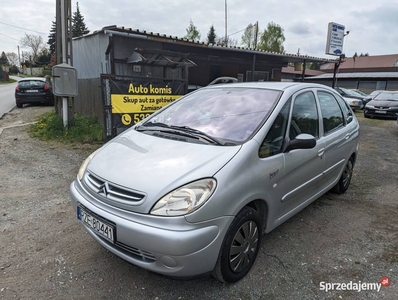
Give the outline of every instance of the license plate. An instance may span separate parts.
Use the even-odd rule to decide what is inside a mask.
[[[386,111],[380,110],[376,110],[375,113],[384,114],[386,114]]]
[[[77,218],[85,225],[92,229],[95,233],[109,241],[113,243],[114,243],[114,241],[115,227],[109,224],[102,219],[100,220],[99,218],[88,212],[85,209],[78,205],[77,208]]]
[[[34,92],[38,92],[38,90],[27,90],[25,91],[29,93]]]

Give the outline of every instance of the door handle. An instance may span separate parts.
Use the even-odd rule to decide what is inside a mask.
[[[318,152],[318,156],[321,157],[323,156],[325,149],[326,148],[321,148]]]
[[[351,134],[347,133],[349,134],[346,134],[345,139],[348,140],[349,139]]]

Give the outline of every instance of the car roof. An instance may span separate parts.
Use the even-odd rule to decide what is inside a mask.
[[[40,81],[44,81],[48,80],[44,77],[26,77],[28,78],[24,78],[18,81],[18,82],[25,81],[36,80]]]
[[[322,88],[327,89],[332,91],[334,90],[325,85],[316,83],[289,82],[272,82],[266,81],[268,82],[245,82],[231,83],[211,85],[204,87],[207,89],[232,87],[237,88],[249,88],[270,89],[282,91],[285,91],[289,89],[295,90],[299,90],[305,88]]]

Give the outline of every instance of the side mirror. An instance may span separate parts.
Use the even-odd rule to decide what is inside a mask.
[[[300,149],[311,149],[315,147],[316,145],[316,141],[315,137],[309,134],[298,134],[295,139],[289,141],[289,142],[284,152],[289,152],[293,150]]]

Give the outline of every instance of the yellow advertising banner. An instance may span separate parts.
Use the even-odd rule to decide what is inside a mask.
[[[177,99],[183,95],[133,95],[111,94],[112,109],[112,113],[152,113],[158,110]]]
[[[172,81],[174,82],[156,82],[144,80],[121,80],[115,79],[111,81],[111,100],[113,125],[117,128],[122,128],[129,127],[138,123],[153,113],[179,98],[185,94],[185,84],[182,82]]]

